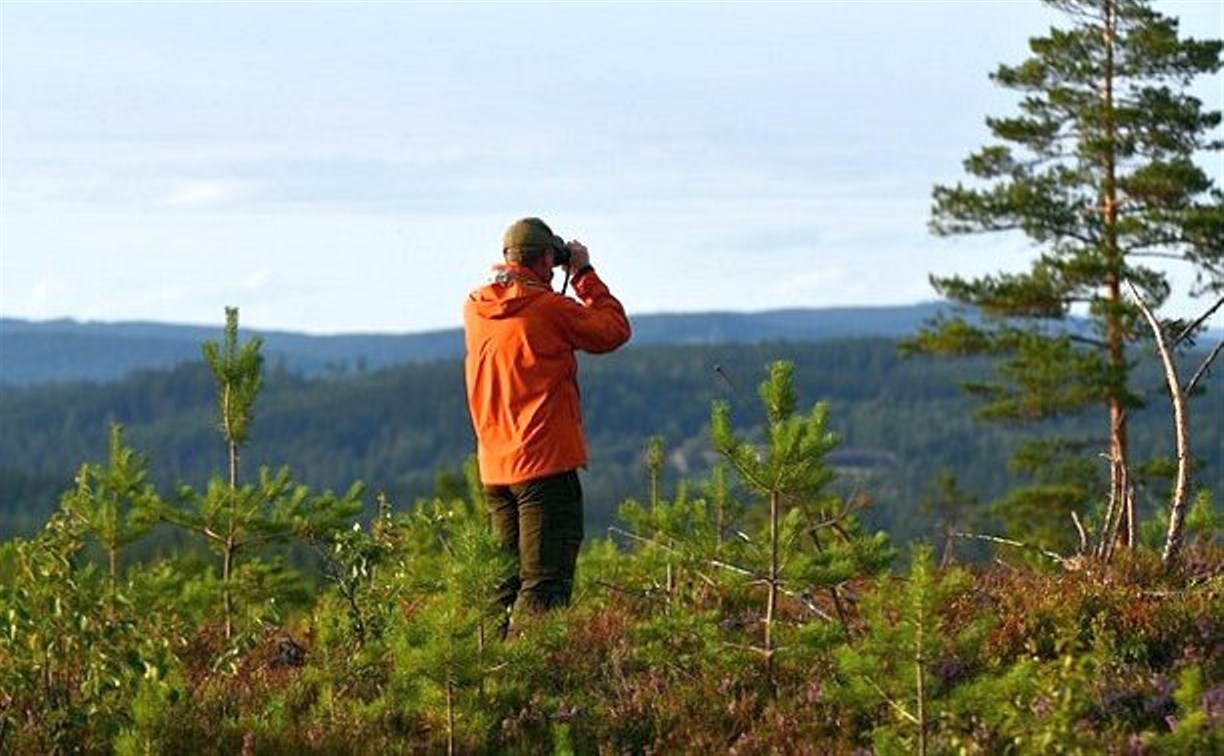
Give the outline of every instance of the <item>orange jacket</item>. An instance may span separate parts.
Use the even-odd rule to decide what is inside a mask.
[[[583,305],[558,293],[529,270],[517,265],[495,266],[493,281],[472,292],[464,306],[466,355],[465,372],[469,409],[475,432],[481,481],[486,485],[515,484],[582,466],[587,460],[579,402],[575,349],[598,354],[611,351],[629,341],[630,325],[621,304],[592,270],[581,277],[572,285]]]

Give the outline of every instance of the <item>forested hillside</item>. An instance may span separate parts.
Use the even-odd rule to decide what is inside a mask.
[[[951,470],[961,488],[987,502],[1018,482],[1007,461],[1022,434],[977,422],[957,383],[979,374],[985,365],[902,358],[891,339],[864,339],[811,344],[709,345],[639,347],[583,361],[580,375],[592,463],[586,475],[589,529],[602,531],[623,499],[645,495],[645,449],[651,436],[662,436],[668,453],[663,477],[668,484],[705,477],[714,456],[708,433],[710,404],[725,399],[751,428],[762,421],[755,388],[768,361],[793,360],[800,403],[830,402],[830,425],[842,438],[842,446],[831,455],[843,491],[859,490],[874,502],[865,519],[901,541],[931,532],[936,515],[921,508],[941,470]],[[461,363],[438,361],[343,377],[306,379],[282,369],[269,371],[243,467],[289,464],[303,483],[340,490],[359,479],[403,509],[435,489],[439,472],[456,473],[474,445],[464,402]],[[71,384],[0,391],[0,534],[30,533],[44,522],[81,462],[105,457],[108,424],[123,423],[129,443],[151,457],[154,476],[165,485],[180,480],[198,485],[224,465],[224,448],[216,441],[215,389],[204,363],[190,363],[171,370],[141,372],[121,382],[100,385]],[[1195,479],[1219,495],[1224,489],[1224,395],[1212,380],[1191,405],[1195,450],[1202,462]],[[1134,449],[1138,460],[1171,455],[1173,442],[1166,398],[1152,356],[1142,355],[1142,380],[1151,406],[1135,415]],[[1164,498],[1164,486],[1155,481],[1140,491],[1141,505],[1149,510]],[[1092,442],[1099,423],[1064,428]]]
[[[228,753],[607,752],[1079,752],[1206,753],[1219,751],[1219,555],[1210,497],[1199,496],[1182,556],[1166,568],[1144,544],[1110,558],[1008,550],[997,564],[968,570],[947,549],[915,544],[905,565],[890,534],[864,526],[863,495],[832,490],[832,467],[872,472],[850,476],[861,491],[890,491],[904,507],[910,462],[944,440],[964,472],[991,466],[955,407],[929,364],[898,362],[890,342],[744,348],[639,350],[586,365],[600,469],[643,470],[633,437],[649,426],[683,438],[669,458],[673,474],[718,459],[700,498],[658,479],[666,458],[658,441],[648,443],[646,496],[617,507],[623,524],[605,538],[593,533],[580,557],[573,606],[541,615],[505,610],[495,600],[510,563],[488,526],[484,502],[471,478],[449,480],[409,511],[396,511],[357,484],[338,494],[304,486],[290,473],[222,475],[219,456],[185,449],[245,449],[259,346],[210,350],[219,422],[210,432],[209,386],[195,369],[144,375],[122,386],[32,391],[4,397],[26,431],[55,418],[86,436],[109,415],[145,432],[152,455],[135,454],[116,425],[98,464],[85,465],[59,507],[32,536],[0,541],[0,750],[7,752]],[[266,434],[295,454],[321,435],[410,459],[438,458],[461,405],[453,362],[340,381],[305,381],[280,374],[262,419]],[[175,490],[153,484],[147,467],[167,458],[184,469],[215,464],[208,481]],[[19,448],[6,423],[5,447],[30,462],[68,438],[61,427]],[[842,446],[830,432],[830,407],[842,406],[846,436],[879,437],[881,446]],[[335,447],[314,454],[312,474],[362,466]],[[702,414],[689,407],[718,396],[706,442],[686,435]],[[793,363],[755,360],[791,350],[810,375],[798,393]],[[314,554],[309,565],[284,560],[285,548]],[[843,397],[831,405],[809,404],[813,393]],[[951,505],[965,502],[955,486],[943,486]],[[1091,519],[1093,545],[1110,543]],[[277,454],[268,440],[252,458]],[[751,391],[753,372],[768,376]]]
[[[215,333],[211,327],[140,322],[114,323],[61,320],[38,322],[0,317],[0,385],[21,386],[48,382],[115,381],[138,369],[168,368],[199,359],[199,343]],[[634,341],[636,345],[677,344],[757,343],[766,340],[814,341],[853,337],[899,337],[913,332],[921,322],[942,309],[938,302],[907,306],[792,309],[751,313],[723,312],[635,315]],[[354,374],[396,365],[461,357],[463,337],[458,329],[399,334],[344,334],[323,336],[258,329],[250,331],[263,339],[268,363],[305,376]]]

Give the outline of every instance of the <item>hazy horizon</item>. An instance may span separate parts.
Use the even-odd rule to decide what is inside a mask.
[[[629,318],[714,315],[751,316],[788,311],[842,311],[919,308],[939,304],[940,300],[931,299],[923,302],[893,305],[850,305],[770,308],[749,310],[713,310],[628,312]],[[36,318],[0,314],[0,321],[14,321],[36,325],[49,325],[66,322],[82,326],[159,326],[221,329],[224,324],[224,312],[220,312],[214,322],[201,322],[136,319],[115,319],[79,318],[71,316]],[[460,329],[462,324],[417,330],[385,331],[349,331],[317,332],[293,328],[265,327],[258,323],[248,323],[240,311],[240,327],[243,331],[278,332],[315,336],[378,336],[413,335]]]

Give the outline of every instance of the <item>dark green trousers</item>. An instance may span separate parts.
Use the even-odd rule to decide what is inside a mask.
[[[536,612],[568,604],[572,592],[576,560],[584,534],[582,492],[577,470],[572,470],[524,483],[506,486],[485,486],[484,491],[493,531],[511,558],[513,566],[499,590],[497,599],[503,607]]]

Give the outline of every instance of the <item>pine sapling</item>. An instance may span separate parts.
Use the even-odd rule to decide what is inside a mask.
[[[771,678],[773,673],[773,658],[778,646],[776,628],[780,610],[779,600],[788,582],[804,593],[813,588],[829,589],[839,607],[843,624],[847,623],[837,586],[859,574],[875,574],[886,567],[892,556],[885,536],[864,537],[853,519],[853,508],[825,490],[835,477],[825,458],[837,444],[836,436],[827,430],[827,406],[817,403],[807,415],[796,415],[797,400],[794,388],[793,364],[778,361],[769,366],[769,377],[759,386],[766,413],[765,442],[761,448],[734,435],[727,404],[715,403],[711,421],[714,446],[749,489],[767,505],[766,549],[755,549],[759,562],[748,569],[767,588],[762,651]],[[822,530],[830,534],[823,540]]]
[[[295,536],[317,537],[342,527],[363,508],[361,483],[356,483],[341,497],[329,491],[314,496],[307,487],[295,483],[286,467],[274,473],[266,467],[260,470],[258,483],[239,485],[239,453],[249,437],[255,401],[262,385],[261,339],[255,338],[242,345],[238,343],[238,309],[227,307],[224,343],[206,342],[202,349],[216,380],[221,431],[227,447],[228,478],[212,477],[203,496],[184,486],[179,496],[188,506],[168,507],[162,514],[167,520],[202,535],[223,560],[220,587],[226,641],[233,637],[234,615],[234,568],[239,552],[268,544],[286,541]]]
[[[63,504],[75,517],[79,518],[105,551],[108,571],[108,594],[112,615],[117,601],[121,548],[145,535],[156,522],[162,503],[149,478],[147,460],[124,443],[122,426],[114,424],[110,428],[108,461],[105,467],[92,463],[83,464],[76,478],[76,488],[65,494]]]

